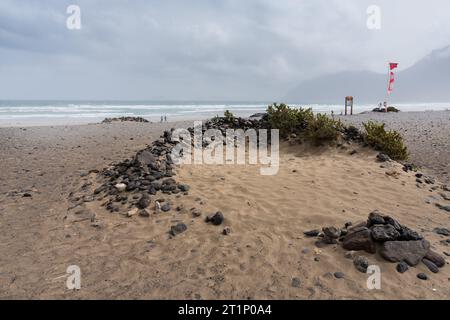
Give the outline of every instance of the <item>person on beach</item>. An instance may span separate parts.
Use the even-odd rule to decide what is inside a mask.
[[[161,119],[160,121],[162,124],[163,120],[163,116],[161,114]]]
[[[164,116],[164,121],[167,122],[167,116]]]

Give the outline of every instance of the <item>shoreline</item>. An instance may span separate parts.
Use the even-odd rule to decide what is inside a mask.
[[[25,127],[41,127],[62,126],[89,125],[98,124],[107,117],[102,116],[100,117],[78,117],[53,117],[37,120],[36,117],[25,118],[25,117],[20,120],[4,119],[0,118],[0,128]],[[450,109],[438,109],[434,110],[430,109],[431,110],[415,111],[402,111],[398,113],[380,113],[368,111],[364,111],[350,116],[345,116],[340,114],[334,113],[334,117],[344,117],[342,118],[369,115],[373,115],[376,117],[387,117],[395,114],[399,115],[404,114],[416,114],[439,113],[450,113]],[[209,117],[205,114],[201,120],[196,115],[188,116],[173,115],[168,117],[168,121],[163,123],[172,123],[188,121],[204,121],[214,116]],[[253,114],[266,112],[265,108],[260,110],[253,110],[250,112],[238,112],[234,115],[241,117],[246,118]],[[153,116],[129,115],[133,117],[142,117],[148,120],[152,123],[160,123],[158,116]],[[331,112],[318,111],[314,111],[314,113],[325,113],[331,116]],[[122,115],[117,115],[115,116],[119,117]],[[152,119],[156,119],[156,121],[152,121]],[[222,115],[223,112],[218,114]],[[230,109],[232,113],[234,111]]]

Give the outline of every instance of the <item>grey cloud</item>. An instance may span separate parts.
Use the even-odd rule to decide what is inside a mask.
[[[0,4],[0,86],[4,89],[2,98],[109,99],[214,99],[241,100],[276,100],[303,80],[344,70],[367,70],[383,72],[388,59],[400,60],[402,68],[409,66],[432,50],[450,44],[450,22],[446,16],[450,8],[450,3],[445,0],[423,1],[296,0],[150,1],[89,0],[55,1],[48,0],[32,1],[3,0]],[[66,9],[69,4],[79,4],[82,11],[82,31],[70,31],[65,28]],[[382,10],[382,30],[372,32],[366,28],[366,8],[372,4],[379,4]]]

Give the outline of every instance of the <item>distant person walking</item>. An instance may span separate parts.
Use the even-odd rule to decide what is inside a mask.
[[[167,116],[164,116],[164,121],[167,122]]]
[[[161,114],[161,119],[160,121],[162,124],[163,120],[163,116]]]

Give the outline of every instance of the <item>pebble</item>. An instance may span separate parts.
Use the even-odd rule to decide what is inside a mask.
[[[308,231],[304,232],[304,235],[308,237],[316,237],[320,234],[320,230],[310,230],[312,231]]]
[[[219,211],[213,215],[206,218],[206,222],[210,222],[214,225],[218,226],[219,225],[224,221],[224,217],[222,213]]]
[[[126,190],[127,186],[127,185],[123,183],[118,183],[120,184],[116,184],[115,187],[119,192],[124,192]]]
[[[170,211],[171,209],[171,205],[169,203],[165,203],[165,204],[161,206],[161,211],[166,212]]]
[[[175,236],[186,231],[187,230],[187,226],[183,223],[180,223],[176,225],[171,227],[170,234],[173,236]]]
[[[223,235],[229,235],[231,232],[231,228],[229,227],[225,227],[223,230]]]
[[[345,277],[345,274],[341,272],[335,272],[334,275],[337,279],[341,279]]]
[[[423,273],[419,273],[418,275],[417,273],[417,278],[421,279],[419,280],[424,280],[424,281],[428,280],[428,276],[427,275]]]
[[[292,287],[299,288],[300,288],[301,284],[301,282],[299,278],[293,278],[291,283]]]
[[[396,269],[398,272],[402,274],[406,272],[409,268],[408,264],[404,262],[401,262],[397,265]]]
[[[358,271],[359,271],[362,273],[366,273],[369,266],[369,262],[367,258],[363,256],[357,256],[354,261],[354,265]]]

